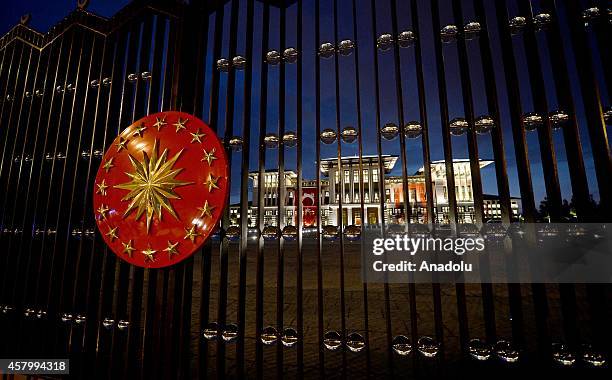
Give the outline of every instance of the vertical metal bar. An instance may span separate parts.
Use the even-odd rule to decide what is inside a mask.
[[[434,48],[436,60],[436,68],[438,87],[438,96],[440,112],[442,132],[442,137],[445,166],[445,176],[448,193],[449,211],[449,220],[452,231],[456,232],[456,225],[458,221],[456,196],[455,191],[455,184],[453,158],[449,121],[447,92],[447,89],[444,66],[444,59],[442,50],[441,31],[438,0],[433,0],[431,5],[432,13],[432,23],[434,31]]]
[[[541,63],[538,51],[538,47],[533,24],[533,20],[530,0],[518,0],[520,12],[527,20],[529,26],[523,35],[527,58],[527,66],[530,80],[532,96],[534,102],[535,112],[539,114],[544,118],[545,122],[538,130],[538,137],[540,150],[540,154],[544,176],[546,192],[551,214],[550,217],[552,221],[559,221],[561,216],[561,207],[562,199],[558,175],[558,171],[554,148],[552,140],[551,121],[548,115],[548,104],[546,96],[545,85],[541,70]]]
[[[225,326],[227,317],[227,290],[228,268],[228,244],[226,240],[222,239],[220,243],[219,271],[219,296],[218,300],[217,319],[220,326]],[[233,135],[234,113],[234,97],[236,78],[236,69],[231,69],[228,74],[226,98],[225,125],[225,141],[229,141]],[[237,48],[238,16],[239,4],[239,0],[232,0],[231,4],[230,17],[229,54],[230,58],[236,56]],[[225,344],[223,340],[218,340],[217,351],[217,376],[225,378]],[[221,227],[224,231],[229,225],[229,206],[227,206],[223,215]],[[228,169],[227,188],[231,189],[230,181],[232,173],[231,169],[232,165],[232,154],[228,155]]]
[[[343,204],[345,180],[344,177],[344,172],[342,168],[341,135],[341,123],[342,123],[340,110],[341,106],[340,83],[339,56],[338,54],[334,57],[335,83],[335,102],[336,116],[337,153],[338,177],[340,182],[339,187],[341,193],[338,199],[338,229],[340,237],[339,241],[340,271],[339,275],[340,285],[340,308],[341,334],[345,340],[348,334],[346,326],[346,308],[345,285],[345,274],[344,231],[344,213]],[[339,42],[339,23],[338,19],[339,13],[338,0],[334,0],[334,37],[335,45],[338,46]],[[346,367],[347,363],[346,350],[342,350],[342,376],[346,377]],[[381,182],[385,178],[381,176]]]
[[[321,174],[321,154],[320,139],[321,129],[320,76],[320,58],[315,56],[315,68],[314,72],[315,80],[315,127],[316,149],[316,160],[317,166],[316,170],[317,198],[317,295],[317,309],[319,361],[319,375],[321,378],[325,377],[325,358],[323,344],[323,315],[324,311],[323,292],[322,252],[322,247],[321,234],[322,230],[321,205]],[[317,47],[321,44],[320,31],[320,0],[315,0],[315,26],[314,24],[315,33],[314,40]],[[332,181],[330,178],[330,186]]]
[[[200,306],[200,319],[203,326],[208,325],[209,321],[210,289],[211,263],[211,258],[212,252],[210,243],[205,245],[202,251],[202,279],[201,288],[202,300]],[[211,72],[212,80],[210,101],[208,115],[209,113],[209,124],[214,131],[217,131],[217,125],[216,121],[218,105],[218,97],[213,94],[218,94],[219,88],[219,73],[216,69],[214,63]],[[222,6],[216,10],[215,15],[214,44],[212,53],[213,61],[221,56],[224,10]],[[208,346],[207,342],[203,342],[200,346],[200,378],[206,378],[208,370]]]
[[[121,79],[123,80],[123,87],[116,131],[117,135],[125,128],[133,122],[134,112],[134,97],[136,93],[135,82],[131,84],[127,77],[138,69],[137,64],[141,32],[140,22],[136,22],[131,25],[128,44],[125,71]],[[118,260],[116,270],[115,286],[117,290],[113,302],[113,318],[115,321],[124,320],[129,320],[128,306],[130,279],[134,268],[122,260]],[[121,331],[113,328],[112,333],[111,354],[109,363],[110,371],[112,377],[118,377],[123,369],[123,361],[122,357],[126,348],[127,336]]]
[[[404,201],[403,208],[406,222],[405,231],[409,231],[409,225],[411,221],[412,210],[410,204],[409,197],[406,150],[405,135],[405,125],[402,76],[401,73],[400,48],[398,43],[395,43],[393,49],[396,92],[398,118],[400,134],[400,145],[401,153],[400,153],[402,168],[402,184]],[[392,34],[397,37],[399,33],[398,26],[398,13],[397,0],[391,0],[391,16]],[[416,316],[411,314],[411,319]]]
[[[510,110],[510,119],[514,143],[520,191],[524,218],[527,223],[535,223],[536,212],[528,153],[528,149],[523,122],[520,92],[518,86],[518,76],[512,49],[512,39],[509,24],[509,20],[505,1],[496,5],[496,16],[503,61],[509,63],[504,66],[504,73]],[[548,340],[549,340],[545,317],[547,302],[544,285],[534,284],[532,288],[534,300],[538,339],[538,344],[542,353],[549,348]],[[516,286],[510,286],[510,310],[513,316],[512,323],[513,338],[516,345],[521,345],[525,339],[522,333],[523,322],[520,307],[520,288]]]
[[[303,59],[298,59],[297,64],[296,92],[297,156],[297,196],[294,198],[297,203],[297,251],[297,263],[296,286],[297,297],[296,318],[298,342],[297,343],[297,377],[299,380],[303,379],[304,371],[304,331],[303,308],[303,220],[303,199],[302,148],[303,144],[302,119],[302,112],[303,90],[302,81]],[[297,51],[303,54],[303,37],[302,33],[303,13],[303,0],[298,0],[296,21],[297,25]]]
[[[117,258],[101,240],[96,240],[104,254],[102,261],[101,282],[98,296],[100,300],[96,312],[96,319],[89,321],[87,327],[92,329],[92,336],[96,335],[96,353],[94,368],[102,373],[101,377],[108,377],[110,373],[110,358],[112,346],[112,332],[101,325],[105,317],[112,317],[114,293],[115,274],[117,263]],[[120,124],[119,120],[122,108],[123,98],[124,78],[126,77],[127,63],[126,49],[129,41],[128,29],[119,29],[114,36],[117,40],[111,65],[109,90],[103,138],[103,151],[110,144],[118,132]]]
[[[417,82],[419,111],[420,122],[422,127],[422,150],[424,167],[424,171],[426,195],[427,218],[430,229],[432,227],[435,219],[434,200],[433,187],[431,175],[431,164],[427,115],[426,97],[425,90],[424,74],[420,36],[420,31],[417,0],[411,0],[411,15],[412,27],[417,37],[415,41],[415,65]],[[413,336],[413,343],[416,344],[416,336]]]
[[[581,18],[581,11],[575,1],[564,1],[571,37],[571,43],[576,63],[579,82],[581,90],[593,156],[600,197],[601,215],[610,215],[612,204],[607,194],[612,194],[611,176],[612,170],[612,157],[604,120],[598,82],[593,71],[591,53],[588,48],[588,37]]]
[[[612,23],[610,20],[610,12],[611,6],[609,0],[596,0],[590,2],[592,6],[598,6],[600,15],[599,16],[599,20],[594,20],[595,24],[594,28],[597,39],[598,47],[598,51],[601,58],[606,89],[609,97],[608,101],[611,102],[612,94],[612,53],[608,43],[610,43],[609,39],[612,32]]]
[[[238,327],[238,340],[236,345],[237,377],[245,377],[244,368],[246,301],[246,290],[248,235],[249,213],[249,191],[248,187],[249,177],[250,140],[251,130],[251,111],[252,81],[255,68],[253,56],[254,4],[254,0],[247,0],[246,21],[246,32],[245,37],[246,41],[245,56],[247,63],[244,79],[244,86],[243,127],[242,132],[244,144],[242,154],[242,164],[240,198],[240,219],[241,235],[239,257],[239,277],[238,300],[238,311],[237,315]]]
[[[470,159],[470,170],[472,182],[472,192],[474,199],[474,206],[475,222],[478,228],[482,228],[484,219],[483,200],[483,194],[480,167],[480,160],[478,152],[478,143],[476,133],[474,129],[475,123],[474,103],[467,51],[468,47],[465,38],[458,39],[458,52],[462,85],[464,110],[465,116],[470,126],[467,137],[468,141],[468,148]],[[493,289],[492,284],[483,282],[481,286],[483,302],[483,316],[485,327],[485,331],[488,341],[493,342],[495,335],[495,317]],[[455,25],[463,25],[463,15],[461,2],[457,0],[453,0],[453,6]],[[489,263],[488,259],[484,257],[480,260],[480,264],[488,274]],[[478,14],[478,21],[486,24],[486,20],[482,22],[481,17],[485,18],[484,14]],[[510,212],[510,206],[500,208],[505,212]],[[465,354],[466,345],[465,339],[461,344]],[[509,215],[504,214],[501,219],[508,221]],[[500,124],[496,123],[496,129],[501,129]],[[504,163],[495,163],[496,168]],[[486,37],[481,36],[480,38],[488,38],[488,34]],[[485,27],[485,33],[489,33]]]
[[[562,129],[570,176],[573,197],[575,201],[578,217],[583,220],[594,216],[588,214],[589,192],[578,125],[575,106],[572,96],[567,64],[563,49],[559,18],[552,0],[543,0],[542,4],[552,15],[551,25],[546,29],[549,54],[553,65],[551,65],[554,79],[554,84],[559,108],[566,111],[570,118],[566,126]]]
[[[382,239],[386,236],[385,218],[386,214],[385,209],[385,172],[383,164],[381,133],[381,107],[380,92],[379,69],[377,39],[377,34],[376,2],[372,0],[370,4],[371,8],[371,18],[373,37],[373,42],[372,47],[374,67],[373,68],[375,88],[375,104],[377,144],[377,149],[379,192],[380,222]],[[390,375],[393,376],[393,352],[391,347],[392,339],[392,328],[389,285],[386,281],[383,285],[384,299],[386,336],[387,360]]]
[[[141,350],[142,354],[142,366],[138,378],[148,378],[153,376],[152,369],[152,364],[154,353],[154,349],[157,335],[155,332],[155,323],[160,321],[160,315],[156,311],[157,301],[159,297],[157,290],[160,272],[156,270],[148,270],[148,284],[145,297],[146,301],[144,320],[144,327]],[[167,19],[161,15],[157,15],[154,36],[152,61],[150,65],[151,76],[150,85],[146,106],[146,113],[149,114],[152,108],[156,113],[162,110],[158,108],[158,99],[160,95],[160,83],[162,83],[166,73],[162,72],[165,49],[165,45],[164,41],[167,29],[166,27]]]
[[[278,195],[277,202],[278,224],[279,231],[282,231],[285,226],[285,204],[286,200],[285,169],[284,159],[285,159],[283,135],[285,134],[285,123],[286,119],[285,108],[285,99],[286,87],[285,78],[286,74],[285,65],[281,64],[279,67],[279,91],[278,95],[279,107],[279,125],[278,134],[279,138],[278,151]],[[284,309],[284,238],[279,237],[277,241],[277,265],[276,320],[277,330],[279,333],[283,331]],[[286,8],[283,0],[280,1],[280,24],[279,33],[280,43],[279,50],[284,53],[286,41]],[[277,344],[276,355],[276,361],[277,377],[282,379],[284,367],[283,344]]]
[[[261,330],[263,329],[264,279],[264,241],[261,235],[264,228],[264,186],[265,164],[265,146],[264,141],[266,128],[267,112],[268,76],[268,65],[265,61],[262,65],[262,67],[259,102],[260,102],[259,119],[259,163],[257,181],[258,194],[257,207],[257,225],[259,230],[256,266],[256,329],[255,333],[256,341],[256,370],[258,379],[263,379],[263,346],[261,342]],[[266,2],[264,5],[262,21],[263,26],[262,39],[262,59],[265,59],[266,53],[269,47],[270,11],[270,5]]]
[[[357,120],[358,140],[358,154],[359,160],[358,164],[359,172],[359,184],[360,213],[361,226],[360,234],[362,240],[365,235],[365,221],[366,217],[365,213],[364,196],[363,159],[363,135],[361,109],[360,74],[359,65],[359,42],[357,30],[357,0],[352,0],[353,37],[355,41],[354,63],[355,77],[356,105]],[[368,377],[371,372],[371,361],[370,342],[369,319],[368,296],[368,284],[364,280],[363,285],[364,329],[365,335],[364,339],[366,346],[366,373]],[[360,242],[360,254],[365,257],[363,242]]]
[[[552,221],[561,222],[561,207],[562,199],[554,147],[551,134],[551,122],[550,117],[545,117],[546,122],[538,130],[541,158],[545,180],[548,203]],[[528,69],[534,103],[537,112],[544,116],[548,114],[548,107],[544,80],[542,75],[540,58],[538,53],[539,49],[533,27],[533,20],[530,0],[519,0],[519,10],[525,16],[532,26],[526,32],[523,39],[527,53]],[[559,287],[563,317],[563,324],[567,339],[569,344],[575,347],[578,343],[578,331],[576,327],[575,300],[574,287],[568,284],[560,284]]]

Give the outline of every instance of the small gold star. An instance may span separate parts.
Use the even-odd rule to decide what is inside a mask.
[[[114,159],[114,157],[111,157],[104,163],[103,168],[105,171],[106,172],[108,173],[111,168],[114,167],[113,161]]]
[[[191,143],[198,142],[198,143],[202,143],[201,137],[202,139],[205,135],[204,133],[200,133],[200,129],[198,128],[195,133],[190,133],[192,137]]]
[[[212,210],[216,207],[213,207],[209,206],[208,201],[207,199],[203,207],[198,207],[197,210],[201,212],[200,217],[200,218],[204,218],[206,216],[210,217],[211,215],[212,217]]]
[[[196,238],[201,235],[196,231],[196,225],[192,225],[190,229],[185,228],[185,231],[186,235],[184,236],[184,240],[190,239],[189,240],[193,243],[195,243]]]
[[[103,179],[101,183],[95,185],[98,187],[98,188],[96,192],[97,194],[101,194],[102,196],[106,196],[107,194],[106,190],[109,186],[105,184],[105,179]]]
[[[156,121],[153,125],[153,127],[157,128],[158,131],[160,131],[162,127],[166,125],[167,124],[165,120],[166,118],[166,116],[165,116],[162,118],[161,119],[156,117]]]
[[[158,251],[151,249],[151,247],[149,245],[147,249],[142,251],[143,255],[145,256],[145,260],[147,260],[147,259],[152,262],[155,261],[154,254]]]
[[[119,152],[123,149],[127,149],[126,144],[130,141],[122,137],[119,137],[119,141],[115,144],[117,147],[117,152]]]
[[[135,131],[132,136],[134,137],[139,136],[139,137],[143,137],[143,134],[147,127],[146,126],[143,121],[140,126],[136,127]]]
[[[206,161],[210,167],[213,161],[217,159],[218,158],[214,156],[214,154],[216,150],[214,148],[209,152],[207,152],[204,148],[204,156],[201,161]]]
[[[183,120],[179,117],[177,122],[173,124],[176,128],[176,132],[178,132],[181,130],[186,128],[185,123],[189,122],[188,121],[188,119]]]
[[[132,245],[132,240],[130,240],[126,243],[121,243],[123,246],[123,253],[126,253],[131,259],[132,257],[132,251],[136,250],[135,249]]]
[[[219,179],[219,177],[216,177],[216,178],[211,174],[209,174],[209,176],[205,183],[206,186],[208,186],[208,191],[211,192],[212,192],[213,189],[219,189],[217,183]]]
[[[107,214],[109,210],[108,206],[101,204],[99,208],[96,210],[100,215],[103,218],[101,219],[106,219],[106,214]]]
[[[111,242],[118,238],[117,233],[118,227],[110,228],[109,226],[109,230],[106,234],[106,236],[108,236],[110,238]]]
[[[168,258],[171,259],[172,257],[172,255],[178,255],[179,253],[176,247],[178,246],[179,242],[173,243],[170,241],[168,241],[168,245],[166,249],[163,250],[166,252],[168,252]]]

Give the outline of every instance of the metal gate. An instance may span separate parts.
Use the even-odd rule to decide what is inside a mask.
[[[451,376],[457,369],[477,376],[506,369],[517,375],[541,366],[572,371],[552,362],[560,341],[576,352],[610,354],[610,292],[605,286],[533,284],[364,284],[360,278],[361,234],[370,229],[383,235],[440,222],[455,231],[492,222],[603,221],[609,218],[612,168],[606,125],[611,117],[610,4],[604,0],[509,0],[499,1],[469,0],[191,1],[135,0],[108,20],[86,11],[86,1],[45,34],[27,27],[27,16],[0,40],[0,202],[1,289],[0,298],[1,357],[71,357],[71,374],[78,378],[311,377]],[[146,114],[173,109],[192,113],[207,122],[227,144],[231,168],[231,197],[218,233],[198,255],[168,269],[147,270],[117,260],[96,234],[91,204],[92,180],[108,145],[122,129]],[[519,361],[473,361],[474,337],[493,344],[503,339],[521,352]]]

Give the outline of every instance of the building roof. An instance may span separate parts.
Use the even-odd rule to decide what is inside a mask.
[[[338,163],[338,157],[333,157],[331,158],[326,158],[321,160],[321,172],[326,176],[328,175],[331,168],[337,167]],[[380,155],[382,159],[384,168],[386,173],[389,173],[393,168],[398,159],[398,155]],[[361,155],[361,160],[363,165],[366,166],[378,165],[379,161],[379,155]],[[360,158],[359,156],[345,156],[341,158],[341,165],[346,165],[351,166],[359,164]]]
[[[444,169],[445,162],[447,162],[444,160],[435,160],[431,162],[431,166],[434,167],[440,167],[440,169]],[[487,160],[479,159],[481,169],[495,162],[491,160]],[[462,163],[469,163],[471,159],[453,159],[453,164],[456,165]],[[417,175],[424,173],[424,167],[422,167],[414,174]]]

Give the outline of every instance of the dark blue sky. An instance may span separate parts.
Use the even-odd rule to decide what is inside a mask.
[[[348,11],[340,15],[339,38],[357,40],[362,48],[359,55],[361,84],[362,122],[364,137],[364,154],[377,154],[375,125],[374,78],[371,49],[373,36],[371,23],[370,0],[358,0],[358,37],[353,36],[351,17],[351,0],[339,0],[339,8]],[[314,39],[314,2],[305,0],[304,5],[304,52],[302,56],[304,67],[304,96],[303,100],[304,124],[304,176],[313,178],[316,172],[314,146],[314,62],[316,45]],[[421,39],[425,71],[426,95],[432,159],[443,159],[430,5],[428,0],[418,0],[419,4]],[[31,27],[44,32],[76,7],[76,0],[31,0],[7,3],[1,16],[0,32],[7,32],[24,13],[32,13]],[[508,115],[508,108],[496,27],[490,29],[495,63],[509,176],[512,195],[519,195],[512,139]],[[397,122],[397,112],[392,52],[379,53],[381,96],[381,123]],[[356,126],[354,68],[354,57],[340,57],[340,102],[341,126],[351,125]],[[456,45],[450,44],[444,47],[450,118],[463,116],[463,108]],[[322,118],[321,128],[336,128],[334,60],[322,60],[321,114]],[[415,80],[413,49],[401,49],[405,120],[418,120],[417,90]],[[476,116],[487,114],[479,55],[475,40],[468,42]],[[528,140],[534,187],[537,200],[543,199],[545,192],[536,133],[528,133]],[[267,132],[276,132],[278,128],[278,66],[270,68]],[[295,65],[286,65],[286,130],[295,130]],[[519,39],[515,45],[520,81],[521,99],[525,113],[533,109],[522,44]],[[562,134],[556,131],[553,135],[559,168],[559,174],[564,198],[572,197]],[[592,193],[598,198],[592,159],[581,103],[576,101],[589,184]],[[251,141],[258,141],[259,117],[260,62],[254,62],[255,73],[253,85]],[[544,36],[538,36],[550,110],[556,108],[556,102]],[[333,2],[321,1],[321,41],[333,41]],[[88,8],[92,12],[109,17],[128,2],[124,0],[93,0]],[[409,174],[416,171],[422,164],[420,139],[407,140],[406,154]],[[389,1],[377,1],[377,34],[391,32]],[[398,1],[399,9],[398,21],[400,30],[410,29],[409,1]],[[492,165],[483,171],[483,185],[486,193],[497,193],[494,169]],[[452,139],[454,158],[468,158],[466,139],[464,135]],[[242,129],[243,92],[237,90],[234,134],[239,134]],[[279,49],[278,29],[279,11],[272,10],[270,49]],[[478,136],[480,158],[493,158],[490,135]],[[440,0],[441,25],[453,23],[451,0]],[[399,141],[382,142],[383,154],[399,154]],[[295,46],[296,22],[288,22],[286,46]],[[296,149],[286,149],[285,161],[287,170],[295,168]],[[226,75],[221,80],[220,121],[224,117],[226,89]],[[574,66],[570,64],[570,74],[574,99],[580,99]],[[277,167],[277,150],[267,150],[266,168]],[[227,56],[229,28],[229,7],[226,13],[223,56]],[[465,22],[474,20],[474,13],[471,1],[464,1]],[[342,144],[342,155],[357,155],[357,144]],[[335,157],[337,144],[322,147],[322,157]],[[253,144],[250,160],[250,170],[257,169],[258,150]],[[244,23],[240,23],[238,49],[239,53],[244,53]],[[489,26],[495,26],[492,2],[487,4]],[[287,20],[294,20],[296,9],[295,4],[287,12]],[[239,181],[234,180],[232,192],[234,202],[238,191]],[[256,24],[254,40],[259,41],[262,26]],[[237,74],[237,88],[244,86],[243,73]],[[254,43],[255,57],[261,56],[261,43]],[[256,17],[261,17],[262,6],[257,2]],[[232,176],[237,179],[241,168],[236,166]],[[512,5],[509,16],[517,14],[516,6]],[[401,174],[399,161],[393,174]],[[208,66],[209,71],[213,60],[209,51]],[[202,118],[208,122],[207,107]],[[538,12],[538,2],[534,0],[534,11]],[[601,79],[601,67],[594,68]],[[571,49],[566,45],[566,54],[572,54]],[[205,86],[211,86],[209,74]],[[244,0],[240,9],[244,16]],[[607,99],[603,85],[601,94]],[[203,104],[208,104],[208,95]],[[237,154],[234,163],[240,159]]]

